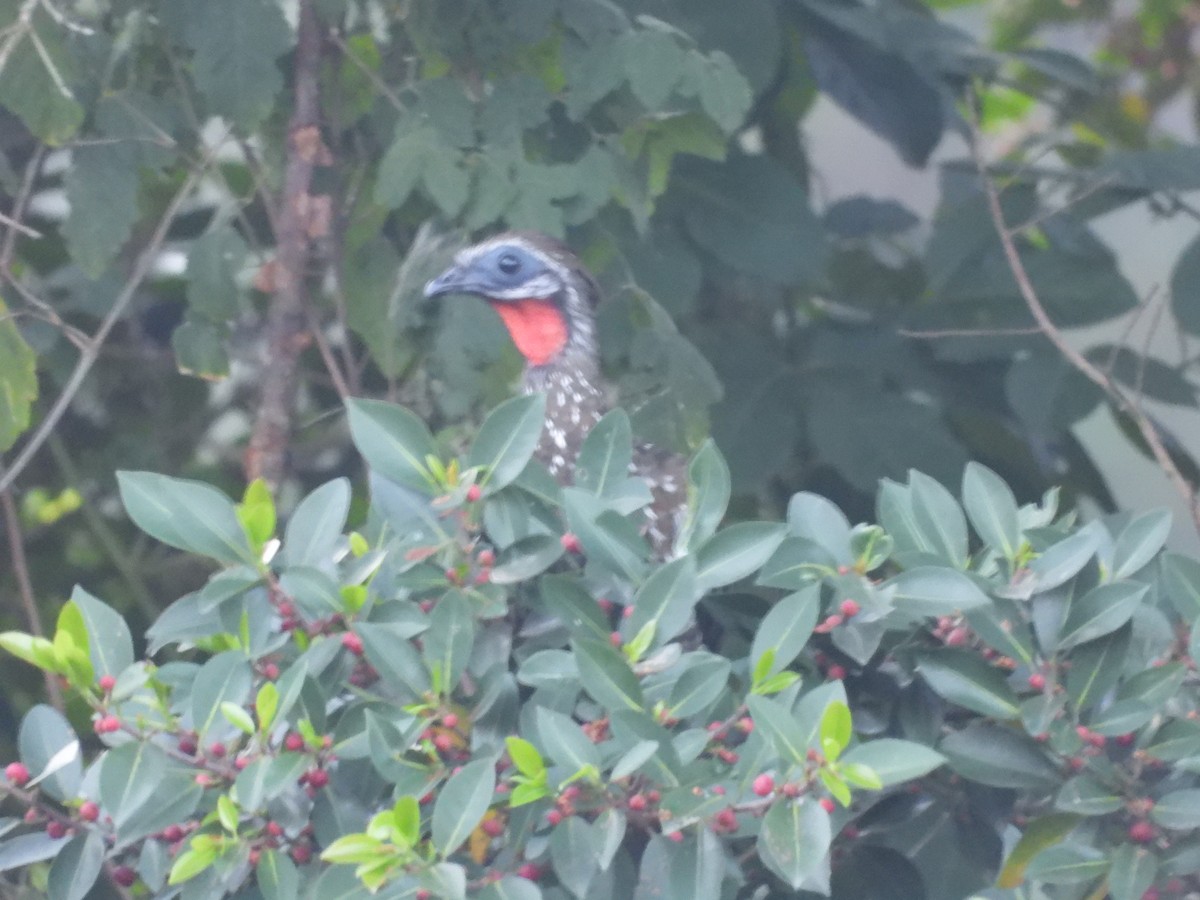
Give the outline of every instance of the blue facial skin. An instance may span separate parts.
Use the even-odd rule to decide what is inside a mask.
[[[449,293],[468,293],[486,296],[499,295],[517,288],[546,271],[545,267],[533,256],[520,247],[512,245],[502,245],[473,260],[465,266],[454,265],[426,284],[424,292],[427,298]]]

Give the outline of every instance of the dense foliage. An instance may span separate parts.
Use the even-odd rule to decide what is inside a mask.
[[[5,632],[0,647],[61,676],[75,697],[68,719],[44,704],[26,714],[4,790],[31,811],[0,825],[0,868],[18,868],[55,898],[83,898],[106,865],[117,885],[143,884],[157,896],[544,898],[817,896],[957,900],[987,888],[986,897],[1169,897],[1200,889],[1200,729],[1194,667],[1200,611],[1200,562],[1160,553],[1170,518],[1158,513],[1079,526],[1056,510],[1056,495],[1020,508],[999,476],[974,463],[963,474],[961,503],[927,475],[882,485],[876,525],[852,525],[833,504],[809,492],[791,498],[786,523],[744,522],[718,529],[730,492],[729,470],[710,443],[691,461],[691,511],[671,562],[653,563],[627,515],[639,505],[639,486],[624,475],[631,448],[628,417],[615,411],[587,439],[579,486],[560,490],[530,457],[542,423],[540,396],[505,402],[487,419],[464,459],[450,459],[415,415],[379,401],[356,401],[348,410],[356,444],[372,467],[371,508],[361,529],[344,534],[351,490],[343,479],[325,483],[301,502],[278,538],[273,502],[255,483],[238,505],[208,485],[137,471],[120,475],[128,515],[153,537],[218,565],[204,586],[177,599],[147,632],[149,658],[137,658],[128,627],[110,607],[80,587],[62,611],[52,640]],[[688,635],[694,614],[712,649]]]

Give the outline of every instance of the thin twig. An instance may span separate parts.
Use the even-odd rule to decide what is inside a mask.
[[[332,31],[329,36],[332,41],[346,56],[367,78],[372,84],[391,104],[398,111],[403,112],[407,109],[404,104],[385,82],[361,59],[336,31]]]
[[[1135,328],[1150,305],[1158,289],[1158,285],[1154,285],[1143,301],[1139,303],[1136,309],[1129,319],[1118,339],[1113,343],[1103,368],[1106,375],[1112,375],[1120,349],[1125,346]]]
[[[340,398],[344,401],[354,396],[330,345],[319,320],[314,311],[310,308],[307,312],[309,330],[312,335],[334,387]]]
[[[3,244],[0,248],[0,271],[7,271],[14,253],[17,231],[13,226],[24,217],[45,152],[44,146],[39,144],[28,160],[20,188],[11,210],[13,223],[6,232]]]
[[[34,636],[44,638],[45,634],[37,604],[28,566],[19,514],[11,490],[7,488],[0,492],[0,505],[3,515],[13,573],[18,587],[18,593],[30,633]],[[64,709],[63,698],[56,679],[53,673],[44,670],[43,674],[47,695],[54,707],[60,711]]]
[[[1068,210],[1115,181],[1114,176],[1108,176],[1088,185],[1081,191],[1067,198],[1061,205],[1050,207],[1035,214],[1024,222],[1008,228],[1014,234],[1020,234],[1039,225],[1045,221]]]
[[[101,349],[109,333],[119,320],[144,280],[149,274],[178,211],[194,189],[222,142],[218,141],[210,149],[201,165],[193,168],[168,205],[152,235],[139,256],[131,274],[106,315],[81,352],[75,366],[55,402],[9,467],[0,477],[0,491],[7,489],[27,466],[47,439],[71,403],[100,354]]]
[[[1022,336],[1042,334],[1042,328],[1035,326],[1025,327],[1002,328],[992,329],[950,329],[926,331],[918,331],[906,329],[898,329],[897,334],[903,337],[932,340],[949,338],[976,337]]]
[[[36,239],[41,239],[44,235],[32,228],[0,212],[0,224],[27,236]]]
[[[1172,459],[1155,425],[1135,401],[1123,389],[1068,342],[1045,308],[1022,260],[1012,232],[1007,225],[996,184],[989,175],[981,146],[978,122],[973,121],[969,143],[972,156],[980,177],[992,223],[1001,243],[1007,264],[1027,307],[1045,336],[1071,366],[1099,387],[1117,407],[1129,416],[1160,468],[1186,503],[1195,528],[1200,532],[1200,512],[1195,489]]]

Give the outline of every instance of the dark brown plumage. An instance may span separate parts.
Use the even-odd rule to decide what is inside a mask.
[[[572,483],[576,459],[587,433],[612,406],[610,389],[601,376],[592,310],[599,301],[599,288],[578,257],[560,241],[535,232],[507,232],[460,251],[452,266],[426,286],[427,296],[466,292],[480,296],[497,310],[527,362],[521,387],[525,393],[545,392],[547,419],[535,455],[562,484]],[[683,518],[686,500],[686,461],[680,456],[645,444],[635,446],[630,473],[646,480],[653,500],[645,509],[647,537],[660,558],[670,555],[675,534]]]

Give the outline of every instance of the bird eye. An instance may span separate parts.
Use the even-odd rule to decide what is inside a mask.
[[[510,275],[514,274],[521,268],[521,261],[514,253],[503,253],[497,261],[498,268],[505,274]]]

